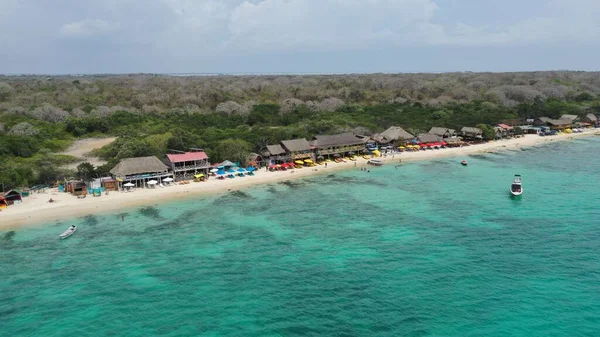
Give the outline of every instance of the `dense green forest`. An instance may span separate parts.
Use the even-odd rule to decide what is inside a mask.
[[[64,177],[79,175],[104,175],[122,158],[151,155],[163,156],[169,149],[184,150],[194,147],[205,148],[213,161],[241,159],[265,145],[285,139],[346,131],[367,134],[379,132],[392,125],[398,125],[415,134],[428,131],[431,126],[444,126],[458,129],[479,124],[495,124],[506,119],[546,116],[556,118],[565,113],[581,115],[600,112],[600,73],[548,72],[544,73],[483,74],[446,74],[313,76],[177,77],[142,75],[70,77],[36,77],[32,76],[0,77],[0,182],[9,187],[48,183]],[[55,153],[65,149],[77,138],[107,136],[119,136],[115,142],[95,152],[109,163],[96,168],[83,164],[75,172],[62,168],[76,159]]]

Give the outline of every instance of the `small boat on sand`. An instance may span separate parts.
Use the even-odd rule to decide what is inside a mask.
[[[370,159],[367,163],[374,166],[381,166],[385,163],[381,160],[375,159]]]
[[[63,239],[67,238],[73,234],[77,229],[77,226],[73,225],[72,225],[65,231],[61,234],[60,233],[60,238]]]
[[[512,184],[511,183],[510,193],[514,196],[520,196],[523,192],[522,182],[521,177],[520,175],[515,175],[515,177]]]
[[[468,165],[466,164],[468,164],[466,160],[462,160],[464,161],[461,161],[461,165],[466,166]]]

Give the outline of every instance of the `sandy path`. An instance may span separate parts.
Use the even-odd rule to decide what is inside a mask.
[[[206,182],[152,189],[139,189],[133,192],[115,192],[95,198],[90,196],[84,199],[79,199],[66,193],[58,193],[56,189],[43,194],[36,194],[24,199],[24,203],[12,206],[0,212],[0,231],[21,226],[87,215],[100,212],[107,213],[121,209],[144,205],[156,204],[156,200],[174,200],[244,188],[255,185],[263,185],[275,182],[306,177],[348,169],[354,169],[354,161],[346,163],[329,163],[327,168],[322,166],[275,172],[266,172],[262,170],[254,176],[223,180],[211,179]],[[600,135],[600,130],[590,130],[584,133],[541,137],[534,135],[529,135],[522,138],[498,141],[458,148],[413,152],[406,152],[398,155],[381,158],[388,164],[400,161],[404,162],[449,157],[459,157],[477,153],[482,153],[507,150],[543,144],[554,141],[565,140],[592,135]],[[366,160],[361,158],[356,162],[358,167],[366,166]],[[51,197],[57,202],[51,204],[47,202]]]
[[[110,137],[108,138],[89,138],[77,140],[76,142],[65,151],[58,154],[68,155],[82,159],[78,163],[71,164],[66,167],[75,168],[80,162],[87,161],[95,166],[104,165],[106,162],[99,159],[100,158],[88,156],[88,153],[95,149],[101,148],[113,142],[118,138],[114,137]]]

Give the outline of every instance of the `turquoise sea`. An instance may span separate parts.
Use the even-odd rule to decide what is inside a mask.
[[[596,336],[600,333],[600,155],[600,137],[590,137],[516,151],[388,166],[365,172],[356,170],[270,185],[221,195],[124,211],[125,222],[117,212],[44,225],[0,234],[0,335],[5,336]],[[510,199],[508,191],[514,174],[522,174],[525,192],[521,199]],[[57,236],[72,223],[79,225],[79,232],[65,241]],[[467,168],[458,162],[467,158]]]

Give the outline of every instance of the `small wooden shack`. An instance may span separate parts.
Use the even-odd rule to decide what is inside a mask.
[[[88,190],[87,189],[87,184],[84,182],[80,180],[73,180],[71,181],[67,181],[65,185],[65,192],[70,193],[73,195],[78,196],[83,195],[83,196],[87,195]]]
[[[4,196],[7,205],[12,205],[17,204],[22,202],[22,197],[18,190],[14,190],[14,189],[5,193]]]
[[[115,179],[111,177],[104,177],[106,178],[101,178],[101,186],[105,188],[103,189],[106,191],[118,191],[118,181]]]

